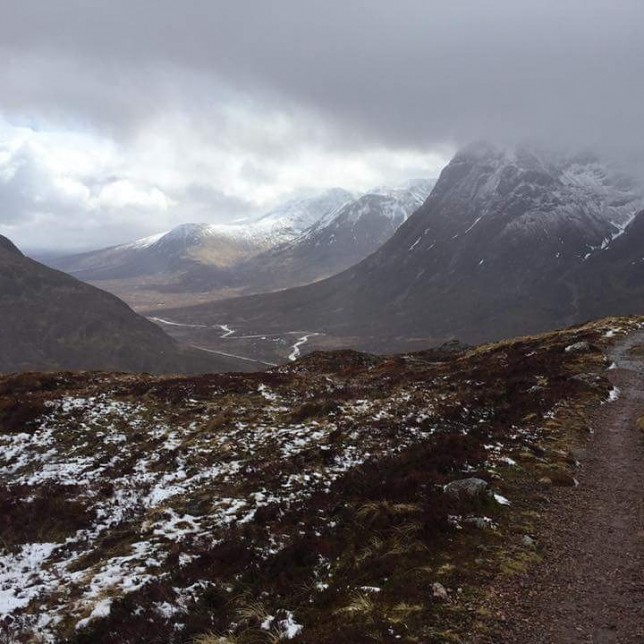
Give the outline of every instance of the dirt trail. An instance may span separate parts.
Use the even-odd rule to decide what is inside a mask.
[[[539,546],[545,560],[505,598],[507,626],[499,642],[518,644],[565,644],[644,643],[644,433],[636,428],[636,420],[644,414],[644,332],[635,332],[616,346],[611,356],[619,368],[610,371],[610,379],[621,391],[617,401],[605,404],[593,420],[594,435],[583,455],[578,477],[581,486],[573,490],[553,490],[553,506],[548,513],[547,528]],[[642,353],[634,356],[630,351],[639,347]]]

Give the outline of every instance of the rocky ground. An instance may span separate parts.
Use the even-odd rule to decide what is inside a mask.
[[[644,480],[644,333],[640,331],[631,334],[608,353],[613,361],[609,377],[615,388],[615,403],[603,407],[590,419],[593,436],[586,447],[576,450],[578,487],[552,493],[552,506],[545,513],[536,548],[544,560],[518,581],[501,587],[495,601],[497,611],[504,619],[492,641],[498,642],[536,644],[636,644],[644,641]]]
[[[540,629],[538,602],[548,598],[547,589],[516,619],[508,617],[509,599],[530,597],[524,586],[532,571],[549,565],[543,526],[551,526],[561,501],[586,488],[579,449],[594,450],[604,434],[593,433],[595,414],[613,408],[618,415],[629,387],[609,381],[622,373],[605,353],[625,336],[632,338],[642,319],[608,319],[559,332],[451,352],[437,350],[383,358],[349,351],[316,353],[263,373],[174,378],[95,373],[25,374],[0,379],[0,620],[0,641],[14,642],[276,642],[424,642],[515,641],[524,623]],[[604,592],[617,597],[607,568],[624,560],[631,546],[626,543],[614,559],[607,558]],[[611,443],[618,454],[635,453],[635,445]],[[600,528],[609,511],[587,525]]]

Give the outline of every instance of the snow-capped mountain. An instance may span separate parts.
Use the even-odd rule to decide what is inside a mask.
[[[429,198],[378,251],[347,271],[319,283],[278,293],[217,303],[216,309],[205,305],[185,312],[185,316],[197,320],[214,320],[221,316],[229,324],[248,319],[261,329],[294,327],[353,337],[397,336],[445,339],[454,336],[473,342],[539,331],[586,319],[588,310],[598,315],[644,310],[644,289],[623,286],[632,271],[616,273],[621,248],[632,248],[644,202],[640,185],[591,155],[564,156],[523,147],[508,150],[480,143],[458,153],[443,171]],[[610,293],[603,292],[599,286],[611,283]]]
[[[272,234],[273,245],[290,241],[321,220],[332,216],[342,207],[356,198],[354,194],[341,188],[333,188],[317,196],[300,199],[293,199],[276,208],[252,223],[252,230],[257,231],[257,234]]]
[[[185,224],[166,232],[114,247],[50,261],[51,265],[113,292],[136,306],[171,298],[181,297],[183,301],[205,297],[212,299],[230,294],[243,294],[281,289],[313,282],[337,273],[357,263],[380,247],[427,197],[434,183],[430,180],[415,180],[395,188],[378,187],[358,197],[343,189],[333,189],[314,197],[292,200],[260,217],[227,224]]]
[[[54,267],[88,281],[95,281],[172,275],[205,265],[212,269],[213,274],[223,278],[230,267],[270,248],[293,239],[320,218],[334,212],[353,197],[350,192],[340,189],[332,189],[313,197],[290,200],[278,208],[260,217],[242,220],[228,224],[209,224],[201,223],[180,225],[169,231],[117,246],[81,254],[56,259],[48,262]]]
[[[338,273],[359,262],[375,251],[392,236],[401,224],[425,201],[435,182],[431,180],[418,180],[400,188],[376,188],[330,212],[292,240],[255,257],[241,266],[239,272],[239,284],[243,284],[248,291],[274,290],[313,282]]]

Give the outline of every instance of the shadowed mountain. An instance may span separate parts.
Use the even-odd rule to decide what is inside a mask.
[[[163,373],[191,373],[256,368],[260,365],[182,347],[155,325],[135,313],[116,297],[25,257],[7,238],[0,237],[0,372],[73,369],[135,371]]]
[[[441,341],[454,336],[470,343],[550,329],[597,315],[637,311],[644,308],[644,291],[637,279],[637,250],[643,224],[634,216],[642,207],[641,191],[630,179],[606,167],[591,155],[564,157],[524,148],[508,151],[483,143],[464,149],[447,165],[428,199],[379,250],[354,267],[327,280],[301,288],[164,312],[165,317],[182,321],[221,322],[244,329],[281,330],[296,328],[355,338],[358,346],[372,347],[388,337],[393,348],[399,338],[421,337]],[[609,295],[598,285],[612,284]]]

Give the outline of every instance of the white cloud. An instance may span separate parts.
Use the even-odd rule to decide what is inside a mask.
[[[157,211],[166,211],[172,203],[164,193],[156,187],[146,188],[139,186],[128,180],[117,180],[102,187],[96,197],[88,200],[88,205],[93,209],[121,209],[132,208]]]
[[[338,185],[357,190],[414,176],[435,176],[454,146],[482,137],[509,143],[526,137],[547,144],[603,148],[623,160],[642,163],[641,117],[644,41],[641,36],[644,5],[640,0],[621,0],[618,10],[606,0],[543,0],[529,3],[506,0],[432,3],[425,0],[373,0],[186,2],[171,0],[111,0],[105,3],[76,0],[0,0],[0,116],[0,231],[27,247],[55,244],[80,247],[123,241],[189,221],[223,221],[268,208],[276,201],[303,190]]]
[[[0,232],[26,248],[72,250],[119,243],[193,221],[220,222],[262,212],[300,192],[339,186],[358,191],[383,183],[396,183],[413,176],[436,176],[447,158],[441,154],[363,146],[339,151],[338,133],[309,111],[288,112],[230,95],[220,105],[206,100],[183,110],[176,107],[155,114],[126,139],[111,136],[109,131],[61,125],[42,117],[18,123],[0,117]]]

